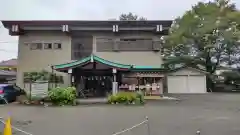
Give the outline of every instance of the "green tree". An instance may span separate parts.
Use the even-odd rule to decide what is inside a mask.
[[[207,80],[207,84],[208,90],[213,88],[213,84],[211,79],[211,75],[215,73],[216,69],[223,64],[228,65],[233,65],[237,63],[239,59],[238,55],[240,51],[239,43],[240,33],[239,29],[240,19],[240,12],[236,9],[234,4],[231,4],[229,0],[215,0],[215,1],[206,3],[200,2],[194,6],[182,16],[176,19],[171,28],[169,36],[163,38],[164,53],[165,63],[165,67],[170,68],[174,68],[177,64],[191,66],[199,69],[204,70],[209,73]]]
[[[119,16],[119,20],[123,21],[127,21],[138,20],[148,20],[144,17],[139,17],[139,16],[134,14],[130,12],[126,14],[122,14]]]
[[[221,73],[220,75],[225,78],[223,79],[225,80],[224,83],[227,84],[232,84],[232,83],[236,84],[240,84],[240,72],[238,71],[235,70],[231,71],[226,71]]]

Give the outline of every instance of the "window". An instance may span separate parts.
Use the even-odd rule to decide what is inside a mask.
[[[121,38],[120,41],[148,41],[153,39],[147,38]]]
[[[113,50],[114,40],[113,38],[109,37],[98,37],[97,39],[96,37],[96,42],[97,46],[96,47],[98,48],[96,48],[98,52],[112,51]]]
[[[42,49],[42,43],[31,43],[30,45],[30,49],[33,50],[37,50]]]
[[[74,44],[74,49],[75,51],[79,51],[83,50],[83,46],[84,48],[83,44],[77,43],[78,44]]]
[[[120,41],[137,41],[137,39],[120,39]]]
[[[119,42],[118,43],[118,50],[121,51],[152,51],[152,39],[148,38],[144,38],[143,36],[143,38],[139,37],[140,38],[121,38]]]
[[[54,43],[54,49],[62,49],[62,47],[61,43]]]
[[[100,42],[104,42],[113,41],[113,39],[109,37],[100,37],[96,38],[96,41]]]
[[[14,92],[14,91],[12,87],[13,86],[5,86],[7,87],[3,87],[3,89],[5,93],[9,93]]]
[[[82,52],[84,49],[82,44],[78,43],[74,44],[73,45],[73,58],[77,59],[82,58]]]
[[[44,43],[44,49],[52,49],[52,43]]]

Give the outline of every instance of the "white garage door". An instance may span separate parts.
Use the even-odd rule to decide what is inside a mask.
[[[168,93],[206,93],[206,83],[205,76],[168,76]]]
[[[190,93],[206,93],[206,83],[205,76],[189,76],[188,83],[189,94]]]
[[[167,79],[168,85],[168,93],[186,93],[187,87],[187,76],[168,76],[168,81]]]

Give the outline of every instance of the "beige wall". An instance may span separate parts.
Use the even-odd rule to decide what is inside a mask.
[[[23,73],[26,72],[36,71],[40,71],[44,69],[50,71],[51,71],[51,65],[56,64],[60,64],[71,61],[71,37],[61,32],[49,32],[43,31],[45,32],[30,32],[26,34],[19,37],[19,42],[18,49],[19,47],[18,56],[17,79],[17,84],[21,87],[23,87]],[[30,43],[33,42],[58,42],[62,43],[62,49],[58,50],[54,49],[50,50],[41,49],[43,50],[31,50],[29,46],[25,43]],[[64,77],[64,81],[65,85],[69,85],[69,78],[66,74],[62,74]]]
[[[115,62],[123,64],[130,64],[142,66],[159,66],[163,63],[161,55],[161,51],[157,52],[151,51],[142,51],[144,52],[138,51],[134,51],[130,52],[126,51],[118,52],[97,52],[96,49],[97,44],[96,43],[96,39],[100,37],[104,37],[104,35],[94,35],[93,38],[93,50],[94,54],[104,59]],[[155,36],[152,34],[151,33],[149,34],[144,33],[144,34],[139,33],[137,36],[133,36],[130,34],[126,34],[122,35],[119,37],[117,38],[130,37],[140,37],[151,38],[155,40],[160,39],[160,37],[159,36]],[[110,35],[105,35],[108,36]]]
[[[159,51],[158,53],[152,52],[96,52],[95,54],[100,57],[108,60],[111,61],[123,64],[127,64],[143,66],[160,66],[162,63],[162,58],[160,57],[161,53]]]

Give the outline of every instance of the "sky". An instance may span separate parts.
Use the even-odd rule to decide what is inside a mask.
[[[173,19],[179,16],[183,15],[184,12],[190,9],[192,5],[196,4],[197,2],[202,1],[207,2],[208,0],[149,0],[1,0],[0,5],[0,20],[98,20],[117,19],[121,13],[126,13],[131,12],[140,16],[146,17],[149,20],[166,20]],[[18,37],[14,36],[9,36],[7,30],[0,23],[0,61],[9,59],[13,58],[17,58],[18,42]],[[240,0],[232,0],[233,4],[234,2],[240,9]]]

